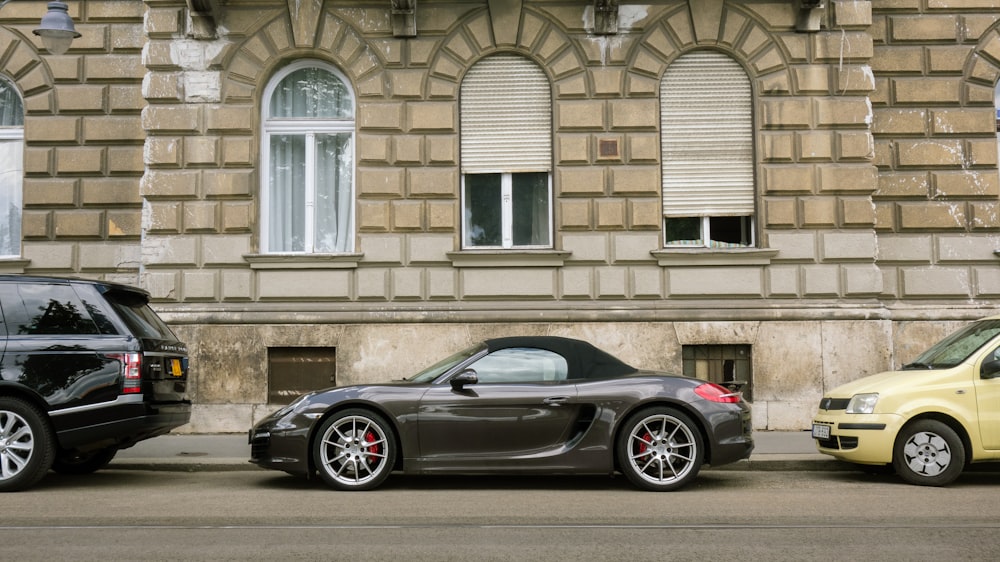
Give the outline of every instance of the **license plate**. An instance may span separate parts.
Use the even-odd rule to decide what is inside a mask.
[[[815,439],[826,440],[830,438],[831,432],[831,428],[829,425],[819,424],[812,424],[812,437]]]
[[[182,368],[180,359],[171,359],[171,375],[175,377],[179,377],[183,376]]]

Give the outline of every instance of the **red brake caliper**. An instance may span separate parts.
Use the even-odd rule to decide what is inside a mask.
[[[371,455],[368,459],[369,464],[375,464],[378,459],[373,455],[377,455],[380,451],[380,447],[379,444],[373,442],[376,440],[376,435],[372,431],[368,431],[365,435],[365,439],[367,442],[374,443],[369,447],[367,448],[367,452]]]
[[[645,432],[639,442],[637,454],[641,455],[646,452],[648,448],[647,443],[651,441],[652,437],[650,433]]]

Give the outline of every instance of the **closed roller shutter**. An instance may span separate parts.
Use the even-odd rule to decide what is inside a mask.
[[[549,82],[542,70],[533,62],[521,56],[504,54],[490,56],[479,61],[471,68],[462,82],[460,103],[461,151],[462,173],[525,172],[549,171],[551,167],[551,90]]]
[[[754,178],[752,104],[751,84],[743,68],[726,54],[705,51],[689,53],[678,58],[666,71],[661,86],[662,171],[664,215],[669,217],[696,216],[730,216],[751,215],[754,211]]]

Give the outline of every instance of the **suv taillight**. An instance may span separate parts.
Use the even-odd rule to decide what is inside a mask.
[[[126,353],[122,354],[115,354],[114,357],[120,362],[123,381],[122,394],[134,394],[142,392],[141,385],[141,354],[137,353]]]

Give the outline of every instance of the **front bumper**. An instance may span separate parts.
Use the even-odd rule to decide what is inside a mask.
[[[250,430],[248,438],[251,449],[251,455],[249,461],[263,468],[274,469],[295,474],[308,475],[310,471],[309,464],[309,428],[279,428],[271,423],[262,423]]]
[[[825,411],[821,410],[813,421],[814,427],[818,425],[829,427],[830,436],[826,439],[816,439],[818,451],[844,461],[862,464],[891,464],[895,439],[903,424],[903,418],[894,414],[848,414],[843,411]]]

